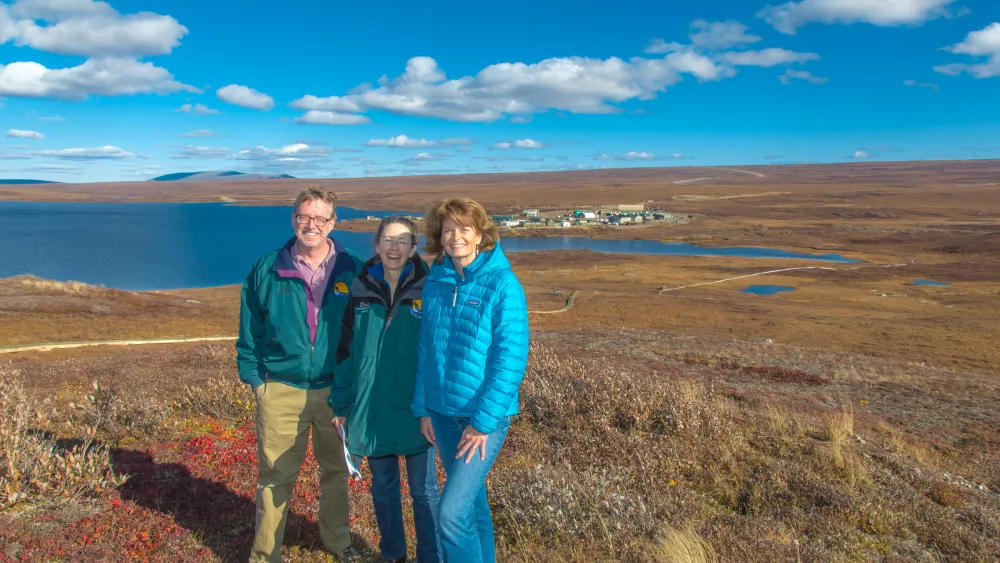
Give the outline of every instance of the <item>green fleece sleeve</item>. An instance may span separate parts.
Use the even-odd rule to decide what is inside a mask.
[[[263,340],[265,321],[265,314],[261,307],[259,300],[257,273],[258,268],[256,263],[248,275],[242,287],[239,329],[239,335],[236,344],[238,370],[240,379],[254,388],[264,383],[264,378],[262,374]]]

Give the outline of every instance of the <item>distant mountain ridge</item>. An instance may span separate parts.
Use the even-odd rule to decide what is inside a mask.
[[[296,177],[286,174],[275,175],[251,173],[245,173],[229,170],[231,171],[209,171],[187,172],[173,173],[160,176],[151,179],[151,181],[209,181],[230,179],[237,176],[241,179],[293,179]]]
[[[41,184],[45,184],[62,183],[60,182],[50,181],[33,179],[0,179],[0,185],[18,185]]]

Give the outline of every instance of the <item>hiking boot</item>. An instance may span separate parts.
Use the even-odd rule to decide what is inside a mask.
[[[335,560],[339,563],[351,563],[360,561],[362,555],[352,546],[349,547],[339,552],[333,554]]]

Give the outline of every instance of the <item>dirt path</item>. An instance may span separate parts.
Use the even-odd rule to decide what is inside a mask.
[[[123,346],[128,345],[161,344],[212,341],[237,340],[237,336],[219,336],[215,337],[174,338],[158,339],[126,340],[100,341],[72,342],[36,344],[0,347],[0,354],[35,351],[50,351],[54,349],[60,349],[107,345]]]
[[[579,291],[575,290],[567,297],[566,305],[562,308],[557,310],[547,311],[527,311],[531,314],[547,314],[564,312],[570,309],[574,303],[575,298]]]

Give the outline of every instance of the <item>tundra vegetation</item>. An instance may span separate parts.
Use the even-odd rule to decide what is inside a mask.
[[[993,378],[872,358],[772,344],[670,335],[659,331],[576,329],[536,333],[521,398],[523,408],[489,482],[502,561],[989,561],[1000,557],[1000,461],[1000,429],[995,408],[999,388]],[[91,350],[61,357],[22,356],[0,367],[0,561],[146,560],[151,561],[227,561],[244,559],[252,539],[256,466],[253,398],[234,376],[232,346],[216,343]],[[289,561],[329,561],[315,530],[319,469],[310,453],[291,505],[285,552]],[[374,562],[378,535],[366,478],[351,483],[354,540]]]

